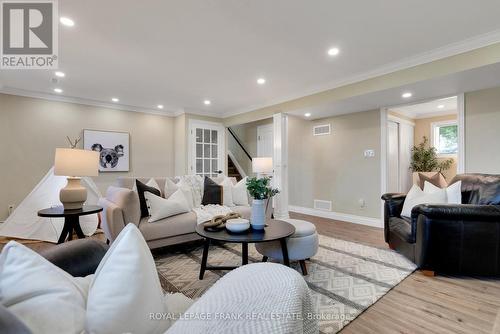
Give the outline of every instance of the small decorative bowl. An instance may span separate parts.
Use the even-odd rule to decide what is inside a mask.
[[[238,219],[231,219],[226,221],[225,225],[227,230],[234,233],[238,233],[243,232],[249,229],[250,228],[250,224],[249,220],[241,218],[236,218]]]

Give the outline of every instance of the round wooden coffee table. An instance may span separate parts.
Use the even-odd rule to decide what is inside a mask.
[[[242,265],[248,264],[248,243],[257,243],[275,241],[279,240],[283,254],[284,264],[289,267],[289,260],[286,239],[288,237],[295,233],[295,227],[287,222],[271,219],[266,222],[265,230],[255,230],[251,228],[245,232],[239,233],[234,233],[230,232],[225,229],[215,232],[206,231],[201,224],[196,226],[196,233],[205,238],[202,260],[199,277],[200,281],[203,277],[206,270],[231,270],[237,268],[237,266],[208,266],[207,263],[209,247],[212,240],[230,243],[242,243]]]

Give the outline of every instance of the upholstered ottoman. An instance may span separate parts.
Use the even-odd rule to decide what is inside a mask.
[[[319,241],[317,232],[314,224],[303,220],[293,219],[282,219],[295,227],[295,233],[287,239],[287,247],[290,261],[299,261],[303,275],[307,275],[307,270],[305,260],[313,256],[317,253]],[[267,242],[265,243],[258,243],[255,245],[258,252],[263,255],[263,262],[266,262],[268,258],[283,260],[282,251],[279,242]]]

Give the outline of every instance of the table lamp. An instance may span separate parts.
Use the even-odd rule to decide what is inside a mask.
[[[87,176],[98,176],[99,152],[87,150],[75,149],[57,148],[55,155],[55,163],[54,174],[60,176],[67,176],[67,185],[60,190],[60,200],[63,205],[65,210],[74,210],[81,209],[87,198],[87,190],[81,183],[80,177]]]
[[[270,174],[273,172],[273,161],[271,157],[259,157],[257,158],[253,158],[252,161],[252,171],[257,174],[259,175],[263,175]]]

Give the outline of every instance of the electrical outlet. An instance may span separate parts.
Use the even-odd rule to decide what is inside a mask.
[[[15,204],[10,204],[8,207],[8,215],[10,215],[13,211],[15,207]]]
[[[360,208],[364,208],[366,205],[366,203],[364,199],[362,197],[361,200],[360,198],[358,202],[360,207]]]

